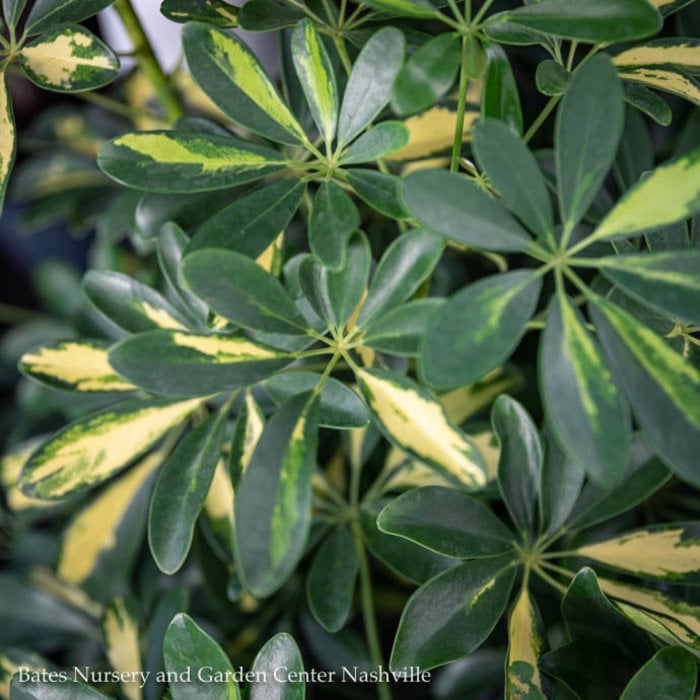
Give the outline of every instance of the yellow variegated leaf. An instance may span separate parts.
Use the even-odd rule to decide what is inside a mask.
[[[0,213],[2,210],[2,206],[8,180],[14,159],[16,146],[16,134],[10,98],[6,83],[5,72],[0,70]]]
[[[42,35],[32,43],[22,48],[19,53],[19,62],[27,76],[35,83],[43,88],[63,92],[73,92],[89,90],[105,85],[118,76],[119,61],[110,49],[85,28],[77,25],[69,25]]]
[[[141,683],[129,674],[140,673],[142,668],[139,644],[139,638],[138,621],[122,597],[118,597],[106,609],[102,624],[107,656],[113,670],[125,674],[125,678],[132,678],[121,682],[122,693],[130,700],[140,700],[143,696]]]
[[[462,486],[478,488],[486,483],[483,460],[477,449],[449,419],[438,400],[414,382],[406,378],[378,370],[358,369],[356,375],[363,392],[379,423],[390,441],[411,455],[429,464]]]
[[[55,508],[56,502],[31,498],[25,495],[17,486],[23,466],[42,441],[38,439],[33,439],[19,445],[11,451],[5,454],[0,461],[0,482],[3,487],[7,504],[10,510],[16,514],[22,511],[37,509]]]
[[[119,377],[109,364],[106,348],[99,344],[88,341],[75,341],[71,340],[41,347],[24,354],[20,360],[20,369],[26,374],[42,383],[55,388],[80,392],[118,392],[135,390],[138,388]]]
[[[34,567],[29,571],[29,576],[36,589],[45,593],[56,600],[80,611],[98,621],[103,615],[103,606],[91,598],[87,593],[77,586],[60,578],[50,569],[43,567]]]
[[[280,251],[281,251],[284,239],[284,230],[279,235],[256,259],[256,263],[266,271],[272,274],[276,274],[274,271],[281,262]]]
[[[63,429],[36,451],[25,465],[20,481],[20,487],[28,495],[51,500],[58,499],[104,481],[152,446],[170,429],[182,421],[200,404],[199,400],[176,402],[153,399],[128,401],[77,421]]]
[[[228,546],[229,551],[232,544],[232,539],[234,524],[234,493],[231,478],[224,462],[220,460],[215,470],[211,485],[204,504],[204,509],[210,521],[212,529]]]
[[[578,554],[611,567],[629,572],[642,577],[648,577],[671,581],[697,579],[700,571],[700,539],[695,526],[680,524],[662,528],[641,530],[615,538],[581,547],[577,550]]]
[[[507,700],[545,700],[545,696],[543,691],[541,674],[538,667],[540,655],[544,644],[542,636],[539,629],[535,611],[528,591],[525,587],[521,592],[511,613],[508,626],[509,636],[509,642],[507,668]]]
[[[245,393],[244,404],[239,414],[234,431],[230,461],[234,484],[234,488],[247,469],[257,445],[262,435],[265,425],[265,418],[250,389]]]
[[[624,79],[640,83],[648,87],[660,90],[679,96],[700,106],[700,85],[694,78],[669,66],[660,67],[652,66],[629,67],[625,66],[618,71],[620,76]]]
[[[632,47],[620,53],[613,57],[613,64],[623,67],[634,66],[659,66],[667,64],[688,68],[700,68],[700,42],[696,39],[681,39],[664,39]]]
[[[394,472],[383,485],[382,490],[384,492],[429,486],[453,486],[454,482],[441,473],[421,462],[412,459],[402,450],[392,446],[383,469],[388,472],[393,470]]]
[[[474,414],[486,407],[501,394],[512,390],[520,381],[516,376],[504,376],[501,368],[492,371],[476,384],[461,387],[445,393],[440,394],[439,398],[451,420],[457,424],[461,424]]]

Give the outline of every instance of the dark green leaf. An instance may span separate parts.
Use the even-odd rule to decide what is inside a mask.
[[[502,48],[497,44],[490,44],[486,50],[487,62],[486,71],[484,76],[481,112],[482,118],[494,118],[504,121],[514,133],[521,134],[523,130],[523,118],[517,85],[508,58]]]
[[[655,92],[641,84],[630,82],[626,82],[624,86],[625,92],[625,98],[628,103],[650,117],[659,124],[663,126],[668,126],[672,120],[672,114],[671,109],[667,101]]]
[[[399,115],[408,115],[428,108],[448,91],[454,81],[460,63],[460,39],[457,33],[444,33],[431,38],[409,57],[400,72],[393,86],[391,104],[393,111]]]
[[[622,85],[615,68],[606,56],[598,55],[580,67],[575,73],[557,114],[555,139],[557,176],[560,207],[565,226],[571,229],[582,219],[600,189],[614,159],[621,136],[624,118],[624,106]],[[644,5],[647,0],[638,0]]]
[[[32,35],[49,30],[69,22],[79,22],[97,13],[112,3],[114,0],[36,0],[33,5],[26,21],[25,30],[28,34]]]
[[[248,0],[240,10],[238,17],[241,28],[247,31],[256,32],[265,32],[293,26],[306,16],[302,11],[282,0]]]
[[[525,269],[485,278],[462,289],[443,306],[430,323],[421,357],[420,370],[428,383],[439,389],[446,389],[474,382],[508,358],[520,341],[537,303],[541,287],[541,280]]]
[[[697,679],[697,669],[694,657],[687,651],[679,647],[668,647],[661,650],[637,672],[628,684],[619,700],[657,700],[661,698],[673,698],[673,700],[690,700],[694,697]]]
[[[636,110],[626,109],[626,117],[622,137],[614,165],[616,178],[622,190],[630,189],[641,177],[644,172],[654,169],[654,151],[649,129],[644,119]]]
[[[288,633],[279,633],[270,639],[263,647],[255,658],[251,671],[258,674],[257,678],[264,678],[264,681],[251,683],[249,687],[249,700],[304,700],[305,694],[305,683],[303,679],[304,668],[300,652],[293,638]],[[284,669],[283,673],[279,672]]]
[[[27,4],[27,0],[2,0],[2,7],[5,21],[8,26],[16,26]]]
[[[108,700],[106,696],[87,685],[68,679],[64,681],[52,682],[46,682],[30,680],[24,681],[19,673],[12,678],[10,690],[12,700]]]
[[[226,28],[238,26],[238,17],[239,8],[221,0],[163,0],[160,10],[163,15],[174,22],[183,23],[190,21],[200,21]]]
[[[438,486],[428,486],[408,491],[390,502],[382,511],[376,522],[381,531],[401,537],[445,556],[470,559],[485,558],[506,554],[513,549],[513,535],[489,509],[477,500],[460,491]]]
[[[437,9],[427,0],[370,0],[364,4],[382,12],[387,13],[391,16],[423,18],[434,18],[439,14]]]
[[[552,59],[539,62],[536,71],[536,82],[538,90],[542,93],[549,96],[562,95],[566,93],[571,77],[571,73],[558,63]]]
[[[397,671],[410,666],[417,666],[423,671],[448,663],[471,653],[485,640],[504,612],[515,574],[508,558],[499,558],[466,562],[443,573],[427,582],[412,595],[404,609],[396,636],[390,662],[391,668]]]
[[[269,333],[302,334],[307,324],[278,280],[265,271],[250,258],[234,251],[215,249],[197,250],[184,258],[182,270],[184,276],[191,289],[219,314],[246,328]]]
[[[408,214],[405,209],[401,196],[401,179],[396,176],[366,169],[350,169],[346,171],[347,180],[359,198],[378,211],[394,219],[400,219],[407,218]]]
[[[421,170],[404,178],[403,196],[409,212],[424,226],[442,235],[454,240],[488,250],[514,252],[526,250],[531,242],[530,236],[504,208],[492,199],[473,182],[463,176],[442,170]]]
[[[148,538],[151,552],[160,570],[171,575],[180,569],[186,558],[191,546],[195,524],[208,493],[220,455],[227,415],[223,412],[219,412],[188,433],[167,459],[160,472],[152,496],[148,521]]]
[[[369,162],[378,160],[406,146],[409,140],[409,131],[401,122],[393,121],[385,121],[369,129],[350,145],[347,151],[341,158],[340,162],[343,166],[353,164]]]
[[[510,21],[508,12],[498,12],[491,15],[484,23],[483,29],[486,36],[498,44],[522,46],[543,44],[547,44],[548,38],[545,34],[529,28],[517,23]],[[494,48],[500,49],[500,46],[495,45]]]
[[[336,632],[344,626],[351,611],[354,588],[359,566],[355,544],[352,535],[347,527],[339,526],[324,540],[314,558],[306,582],[306,593],[309,606],[316,620],[329,632]]]

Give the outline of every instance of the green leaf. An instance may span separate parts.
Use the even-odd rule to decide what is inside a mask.
[[[172,21],[180,23],[195,21],[205,22],[217,26],[225,28],[237,27],[239,8],[221,0],[163,0],[160,10],[163,15]]]
[[[550,196],[542,173],[534,156],[519,136],[515,135],[505,122],[487,118],[474,127],[474,147],[479,162],[504,203],[530,230],[542,236],[554,232],[554,221]]]
[[[575,73],[565,96],[559,108],[556,121],[555,148],[559,202],[565,225],[571,229],[582,219],[600,189],[614,159],[622,133],[624,118],[624,96],[621,82],[614,67],[606,56],[598,55],[580,67]],[[638,0],[645,5],[647,0]]]
[[[523,116],[518,89],[509,60],[504,50],[497,44],[490,44],[486,49],[486,72],[484,76],[484,85],[481,100],[481,118],[486,119],[499,119],[507,124],[514,133],[523,134]]]
[[[541,288],[541,280],[528,270],[517,270],[482,279],[465,287],[456,294],[439,310],[429,326],[420,361],[420,373],[430,385],[439,389],[447,389],[475,382],[508,358],[517,346],[536,307]]]
[[[240,10],[238,17],[241,28],[251,32],[265,32],[294,26],[297,22],[305,17],[304,13],[295,7],[282,0],[248,0]]]
[[[376,522],[381,531],[404,538],[444,556],[470,559],[487,558],[505,554],[513,551],[513,535],[489,509],[477,500],[460,491],[438,486],[427,486],[405,492],[389,503],[382,511]]]
[[[418,355],[427,332],[428,324],[445,302],[437,298],[428,298],[415,300],[391,310],[386,313],[374,318],[367,326],[367,331],[362,337],[362,344],[385,353],[401,356],[414,356]]]
[[[124,185],[149,192],[182,193],[202,192],[225,188],[262,178],[285,167],[285,161],[282,155],[273,150],[231,137],[225,137],[208,134],[171,131],[155,131],[128,134],[116,138],[103,145],[98,155],[98,166],[111,178]]]
[[[700,323],[700,250],[684,250],[682,251],[666,251],[654,253],[621,255],[605,257],[599,260],[600,269],[607,278],[642,303],[648,305],[686,321]]]
[[[44,682],[36,680],[20,681],[20,674],[15,674],[10,685],[11,700],[108,700],[106,696],[87,685],[69,679],[57,682]]]
[[[262,345],[245,336],[201,335],[177,331],[158,330],[137,334],[121,341],[110,349],[109,361],[119,374],[149,392],[173,397],[207,396],[250,385],[268,376],[293,361],[293,355]]]
[[[166,672],[179,679],[169,684],[172,700],[240,700],[240,691],[234,679],[234,670],[230,661],[219,645],[186,614],[180,613],[173,618],[166,631],[163,642],[163,655]],[[224,680],[213,680],[217,675]],[[202,676],[202,670],[206,675]]]
[[[61,92],[78,92],[96,89],[112,81],[117,77],[119,69],[119,60],[111,49],[85,28],[75,25],[68,25],[45,34],[33,42],[22,47],[18,54],[18,60],[26,76],[40,88]]]
[[[509,643],[507,663],[507,700],[546,700],[542,676],[539,669],[539,660],[546,643],[539,613],[527,589],[523,587],[510,614],[508,626]]]
[[[338,90],[333,67],[320,35],[311,21],[306,18],[296,25],[291,38],[291,47],[293,62],[313,118],[324,141],[329,147],[335,136],[338,113]]]
[[[307,186],[302,180],[288,180],[284,179],[273,183],[237,198],[230,204],[205,222],[197,231],[187,249],[187,253],[204,248],[223,248],[256,258],[266,249],[289,224],[302,201]]]
[[[638,83],[626,82],[624,86],[626,102],[650,117],[662,126],[668,126],[672,120],[672,114],[671,109],[666,100],[653,91]]]
[[[332,270],[337,271],[344,266],[346,258],[348,241],[351,235],[360,226],[360,218],[358,210],[350,197],[333,180],[321,183],[314,198],[308,225],[309,244],[312,252],[324,265]]]
[[[270,639],[261,649],[255,659],[251,671],[258,676],[254,676],[266,680],[251,683],[249,687],[249,700],[304,700],[305,694],[304,669],[300,652],[293,638],[288,633],[279,633]],[[280,673],[281,668],[285,670]]]
[[[337,526],[324,540],[314,558],[306,580],[306,595],[312,613],[320,625],[329,632],[336,632],[344,626],[351,612],[355,582],[359,568],[359,562],[354,540],[348,528],[344,526]]]
[[[540,62],[537,66],[536,73],[536,82],[538,90],[542,93],[549,96],[562,95],[566,93],[571,79],[571,73],[558,63],[551,59]]]
[[[659,166],[624,195],[598,226],[590,240],[602,240],[624,237],[668,225],[689,217],[700,208],[700,147],[692,152]],[[663,202],[663,206],[659,206],[659,202]]]
[[[369,162],[378,160],[406,146],[409,140],[409,131],[403,123],[395,121],[385,121],[369,129],[350,145],[346,153],[341,157],[340,162],[343,166],[352,164]]]
[[[654,579],[674,583],[696,585],[700,584],[700,526],[696,523],[674,523],[667,525],[661,525],[628,532],[618,537],[579,547],[576,551],[578,555],[594,560],[614,569],[630,573],[638,577]]]
[[[545,34],[517,23],[510,21],[508,12],[498,12],[491,15],[484,23],[483,28],[485,36],[491,39],[498,44],[522,46],[546,44],[548,40]],[[496,45],[492,45],[489,49],[493,47],[497,49],[502,50],[500,46]]]
[[[370,0],[364,3],[375,9],[389,14],[393,16],[403,17],[424,18],[434,18],[439,15],[438,10],[427,0]]]
[[[365,45],[353,65],[344,94],[338,124],[338,146],[347,145],[366,128],[390,100],[392,86],[403,62],[405,46],[405,40],[400,31],[393,27],[384,27],[375,33]],[[413,5],[407,0],[388,0],[402,4]]]
[[[270,333],[293,334],[302,334],[308,325],[279,281],[260,267],[250,258],[237,252],[217,249],[197,250],[184,258],[182,272],[191,289],[219,314],[246,328]]]
[[[696,484],[700,483],[697,456],[700,450],[700,372],[670,348],[666,342],[647,327],[640,324],[630,313],[597,296],[590,308],[598,336],[613,371],[628,397],[640,425],[651,439],[656,451],[681,478]]]
[[[25,23],[25,30],[29,36],[47,31],[71,22],[79,22],[97,13],[112,3],[114,0],[35,0]]]
[[[498,465],[498,483],[504,501],[513,521],[520,532],[532,532],[534,528],[537,494],[541,477],[543,456],[542,449],[536,427],[527,411],[516,401],[507,395],[501,395],[494,404],[492,412],[492,424],[500,443],[500,453]]]
[[[361,389],[380,427],[388,439],[399,448],[436,469],[460,487],[475,489],[484,486],[486,482],[482,457],[476,448],[450,420],[441,404],[429,393],[409,378],[376,369],[356,369],[355,374]]]
[[[408,217],[401,196],[401,179],[397,176],[367,169],[347,169],[346,174],[347,180],[359,198],[376,210],[394,219],[403,219]]]
[[[661,650],[638,671],[628,684],[619,700],[655,700],[662,697],[673,698],[677,700],[690,700],[694,697],[697,679],[697,669],[695,660],[690,653],[679,647],[669,647]]]
[[[366,406],[356,393],[344,383],[330,377],[324,384],[319,397],[319,426],[340,429],[358,428],[367,425],[369,416]],[[263,381],[263,386],[272,399],[278,404],[282,404],[296,394],[313,390],[319,383],[321,375],[317,373],[296,370],[292,372],[284,372],[271,376]]]
[[[188,23],[183,31],[183,45],[188,65],[196,82],[220,109],[237,123],[276,142],[295,144],[299,142],[309,143],[302,128],[282,99],[271,81],[254,55],[240,40],[221,30],[202,23]]]
[[[541,0],[540,2],[516,9],[507,16],[510,21],[538,31],[573,40],[594,43],[609,43],[642,38],[654,34],[660,30],[662,25],[661,14],[646,0],[616,0],[612,6],[608,0],[588,0],[584,3],[573,3],[569,0]]]
[[[391,101],[392,110],[398,115],[403,116],[422,111],[431,106],[449,90],[453,83],[460,63],[460,39],[457,33],[444,33],[431,38],[410,56],[399,73],[393,86]]]
[[[8,26],[16,27],[25,8],[28,0],[2,0],[2,8],[5,21]]]
[[[421,170],[410,175],[404,179],[403,196],[409,212],[425,227],[454,240],[488,250],[515,252],[527,250],[531,241],[530,236],[504,208],[492,199],[472,181],[461,175],[441,170]]]
[[[563,292],[553,298],[548,311],[540,345],[539,364],[540,383],[548,422],[565,453],[599,485],[613,487],[622,477],[627,464],[630,423],[627,404],[617,387],[593,335],[587,330],[583,316]]]
[[[4,198],[11,170],[14,162],[16,147],[16,132],[11,101],[6,82],[5,71],[0,71],[0,212],[2,212]]]
[[[167,459],[161,470],[153,492],[148,520],[148,539],[151,552],[160,570],[170,575],[178,571],[184,562],[190,549],[195,525],[208,493],[220,455],[227,415],[225,411],[220,411],[187,434]]]
[[[313,394],[305,393],[293,397],[268,421],[236,493],[235,509],[236,523],[235,556],[240,575],[247,589],[257,597],[266,597],[278,589],[294,570],[305,549],[310,524],[312,496],[311,481],[316,456],[317,436],[316,400]]]
[[[171,400],[151,399],[126,401],[76,421],[62,429],[35,451],[23,469],[19,486],[28,495],[49,500],[54,500],[103,482],[151,447],[170,429],[186,418],[201,402],[194,400],[175,403]]]
[[[83,289],[89,301],[103,315],[119,327],[128,332],[138,332],[161,328],[186,330],[185,321],[180,313],[163,297],[153,289],[125,274],[100,270],[90,270],[84,278]]]
[[[412,595],[402,613],[391,656],[390,667],[397,671],[410,666],[417,666],[423,671],[448,663],[469,654],[482,644],[503,614],[515,574],[508,558],[492,558],[467,562],[451,569],[430,580]]]

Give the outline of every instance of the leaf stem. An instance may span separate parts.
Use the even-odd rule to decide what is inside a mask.
[[[487,13],[494,1],[495,0],[486,0],[482,6],[478,11],[474,17],[472,23],[475,27],[478,25],[486,13]]]
[[[536,574],[543,580],[558,591],[563,595],[565,595],[567,591],[567,588],[557,580],[550,576],[539,566],[532,567],[535,574]]]
[[[525,144],[529,142],[549,116],[561,99],[561,95],[556,95],[551,97],[543,109],[527,131],[524,137]]]
[[[466,101],[469,81],[467,61],[468,45],[468,37],[464,34],[461,39],[461,54],[459,88],[457,110],[455,125],[455,131],[451,159],[450,172],[458,172],[459,161],[461,150],[466,107]]]

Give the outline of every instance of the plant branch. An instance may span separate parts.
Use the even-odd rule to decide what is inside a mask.
[[[527,131],[524,137],[525,144],[529,142],[549,116],[561,99],[561,95],[552,96],[543,109]]]
[[[459,88],[457,110],[454,139],[451,158],[450,171],[457,172],[461,150],[466,107],[466,102],[469,79],[468,76],[467,55],[468,51],[468,36],[462,36],[461,41],[461,54],[460,71]]]

